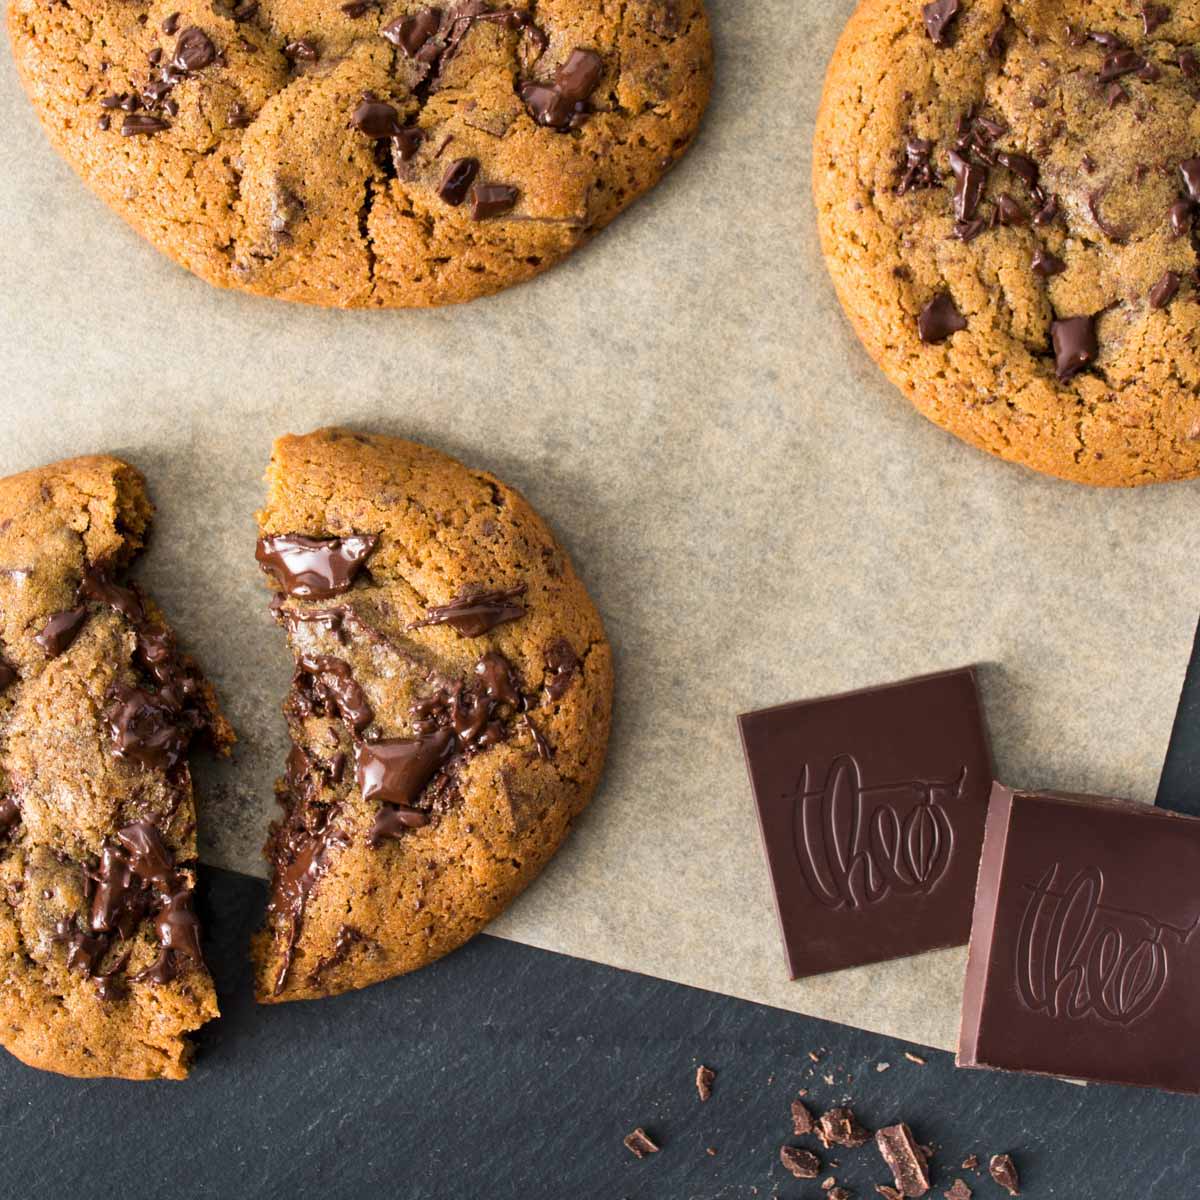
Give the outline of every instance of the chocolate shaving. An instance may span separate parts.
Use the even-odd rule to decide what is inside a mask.
[[[637,1159],[642,1159],[649,1154],[657,1153],[661,1147],[657,1146],[642,1128],[636,1128],[623,1139],[623,1144]]]
[[[697,1068],[695,1080],[697,1091],[701,1102],[705,1102],[712,1096],[712,1086],[715,1079],[715,1072],[706,1066],[702,1065]]]
[[[949,27],[960,11],[959,0],[934,0],[925,5],[922,11],[925,30],[935,47],[942,48],[949,44]]]
[[[989,1172],[993,1180],[999,1185],[1007,1190],[1010,1196],[1020,1196],[1019,1177],[1013,1160],[1009,1154],[993,1155],[989,1162]]]

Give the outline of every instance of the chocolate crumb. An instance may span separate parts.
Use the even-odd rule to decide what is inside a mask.
[[[977,1170],[979,1163],[978,1156],[973,1153],[967,1156],[962,1162],[961,1167],[966,1170]]]
[[[633,1153],[636,1158],[641,1159],[652,1153],[657,1153],[661,1147],[657,1146],[641,1127],[637,1127],[622,1140],[625,1147]]]
[[[963,1180],[956,1178],[949,1189],[944,1192],[944,1197],[948,1200],[972,1200],[973,1191]]]
[[[814,1121],[810,1111],[801,1099],[795,1099],[791,1105],[791,1110],[794,1132],[795,1136],[802,1136],[812,1133],[814,1129]]]
[[[799,1179],[813,1179],[817,1177],[820,1171],[820,1160],[813,1152],[800,1148],[783,1145],[780,1150],[780,1160],[783,1166],[795,1177]]]
[[[1019,1177],[1013,1160],[1009,1154],[992,1155],[989,1164],[989,1172],[993,1180],[1008,1191],[1010,1196],[1020,1196]]]
[[[926,1059],[913,1053],[905,1051],[905,1058],[914,1063],[920,1065],[926,1065]]]
[[[877,1130],[876,1143],[880,1153],[893,1175],[895,1187],[902,1197],[922,1197],[928,1192],[930,1184],[927,1168],[927,1152],[916,1143],[908,1126],[902,1122]]]
[[[901,1193],[895,1189],[887,1185],[876,1185],[875,1191],[886,1200],[903,1200]]]
[[[715,1077],[715,1072],[706,1066],[702,1065],[697,1068],[695,1080],[697,1090],[701,1103],[706,1101],[712,1096],[712,1087]]]
[[[828,1192],[828,1200],[852,1200],[850,1191],[842,1187],[838,1186]]]

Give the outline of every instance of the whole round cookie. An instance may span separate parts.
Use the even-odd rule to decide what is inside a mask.
[[[613,686],[611,654],[599,616],[551,532],[521,496],[495,478],[407,440],[329,429],[280,439],[274,449],[256,556],[277,593],[272,607],[296,657],[296,673],[284,708],[293,747],[277,793],[285,811],[266,847],[273,875],[266,924],[253,946],[258,998],[266,1003],[334,994],[419,968],[473,937],[535,878],[591,798],[600,776],[608,738]]]
[[[272,297],[338,307],[416,307],[468,301],[531,277],[564,257],[655,183],[689,146],[708,100],[712,51],[703,0],[541,0],[526,5],[464,0],[434,7],[408,0],[331,0],[322,6],[291,0],[75,0],[71,5],[12,0],[7,22],[23,82],[52,142],[97,193],[155,246],[209,282]]]
[[[193,900],[196,815],[187,754],[198,736],[220,751],[234,740],[211,689],[192,661],[178,652],[173,634],[150,599],[120,577],[143,544],[152,510],[139,473],[118,459],[90,456],[61,462],[0,480],[0,1044],[29,1065],[69,1075],[136,1078],[184,1078],[192,1053],[186,1035],[218,1014],[213,984],[203,961]]]
[[[869,352],[927,418],[981,449],[1047,473],[1087,484],[1125,486],[1195,477],[1200,471],[1200,317],[1196,219],[1200,198],[1200,7],[1177,0],[1142,4],[1083,0],[864,0],[848,24],[829,69],[816,131],[813,174],[822,245],[840,300]]]

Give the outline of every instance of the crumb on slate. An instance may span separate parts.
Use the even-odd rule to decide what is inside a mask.
[[[660,1148],[647,1134],[643,1128],[637,1127],[623,1139],[623,1145],[634,1154],[636,1158],[641,1159],[648,1154],[657,1153]]]

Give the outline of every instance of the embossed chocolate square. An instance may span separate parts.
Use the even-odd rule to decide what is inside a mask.
[[[971,937],[958,1056],[959,1066],[997,1068],[1200,1094],[1200,820],[1124,801],[1055,794],[1016,793],[996,784],[989,809]]]
[[[965,668],[874,688],[747,713],[738,719],[791,976],[797,978],[965,943],[969,934],[973,892],[993,771],[974,670]]]

